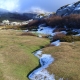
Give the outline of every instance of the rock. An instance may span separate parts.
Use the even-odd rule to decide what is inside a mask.
[[[80,1],[77,2],[72,4],[70,4],[66,5],[59,8],[56,12],[56,14],[60,16],[64,16],[72,14],[80,14]]]

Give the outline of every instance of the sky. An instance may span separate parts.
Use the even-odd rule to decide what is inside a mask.
[[[67,4],[69,4],[79,1],[77,0],[0,0],[0,8],[1,8],[11,11],[23,12],[32,11],[40,11],[44,12],[45,11],[52,12],[56,12],[56,11],[58,8]]]

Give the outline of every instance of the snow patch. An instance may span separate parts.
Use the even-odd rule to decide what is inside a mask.
[[[44,27],[41,25],[43,24],[39,25],[39,27],[37,33],[45,34],[49,35],[53,34],[53,30],[56,28],[51,28],[50,26]]]
[[[53,73],[51,76],[49,73],[46,69],[40,70],[42,71],[39,70],[40,68],[38,70],[34,71],[34,73],[30,75],[29,74],[29,79],[32,80],[55,80]],[[38,73],[38,71],[39,71],[39,72]]]
[[[51,45],[58,46],[60,45],[60,40],[59,40],[52,42]]]
[[[61,31],[61,33],[66,34],[68,33],[65,31]]]
[[[75,34],[77,35],[73,35],[76,36],[80,36],[80,34]]]
[[[80,29],[73,29],[72,31],[80,33]]]
[[[41,67],[35,70],[29,75],[29,79],[32,80],[55,80],[54,75],[49,73],[46,69],[54,60],[54,59],[51,55],[47,54],[42,54],[42,50],[40,50],[35,53],[33,54],[40,59],[40,61]]]

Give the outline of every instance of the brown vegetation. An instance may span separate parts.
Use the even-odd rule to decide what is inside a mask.
[[[59,80],[59,78],[63,78],[63,80],[80,80],[80,42],[78,42],[72,43],[62,42],[60,46],[56,47],[57,46],[50,46],[43,49],[44,53],[50,53],[55,59],[55,60],[48,68],[48,69],[51,73],[55,74],[56,80]]]
[[[61,16],[57,16],[55,15],[45,20],[47,25],[54,27],[56,26],[60,26],[62,22],[62,17]]]
[[[64,34],[59,32],[57,33],[56,33],[55,37],[54,35],[52,41],[58,40],[64,37],[65,36],[67,35]]]
[[[49,18],[45,20],[47,25],[54,27],[57,26],[59,28],[64,28],[65,25],[67,28],[80,28],[80,14],[70,14],[72,15],[62,17],[60,16],[56,16],[56,15]]]
[[[25,32],[20,35],[22,36],[36,36],[36,35],[30,32]]]
[[[66,27],[71,29],[72,28],[80,28],[80,14],[70,14],[72,15],[62,17],[60,16],[54,15],[49,18],[45,19],[35,20],[31,21],[28,25],[24,26],[30,29],[30,30],[33,29],[38,28],[38,24],[39,25],[44,23],[49,26],[54,27],[56,26],[58,28],[64,28],[65,25]]]
[[[80,36],[66,36],[58,38],[63,42],[71,42],[80,41]]]

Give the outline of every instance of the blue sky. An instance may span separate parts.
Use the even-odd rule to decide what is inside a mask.
[[[0,8],[6,9],[10,11],[19,11],[24,12],[25,11],[29,11],[33,10],[34,11],[39,9],[40,10],[45,11],[54,12],[60,7],[66,4],[69,4],[77,1],[79,0],[0,0]]]

